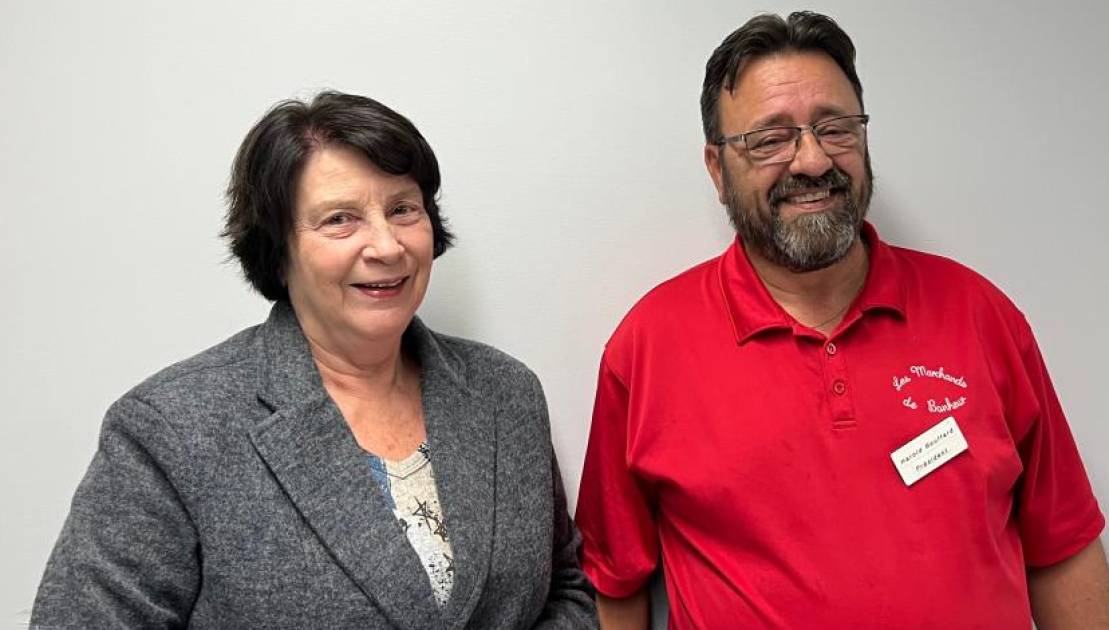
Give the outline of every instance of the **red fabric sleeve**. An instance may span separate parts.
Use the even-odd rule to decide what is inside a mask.
[[[1029,429],[1018,446],[1025,470],[1017,500],[1017,517],[1026,564],[1033,566],[1047,566],[1064,560],[1085,548],[1100,534],[1105,522],[1092,491],[1088,478],[1037,344],[1029,331],[1021,355],[1024,371],[1013,401],[1016,414],[1037,414],[1029,423]]]
[[[629,469],[629,391],[620,377],[602,360],[592,421],[575,519],[583,535],[582,566],[598,591],[610,597],[628,597],[642,587],[657,565],[658,553],[658,537],[653,502]]]

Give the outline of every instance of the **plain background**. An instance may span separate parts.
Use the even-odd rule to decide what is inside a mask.
[[[442,205],[461,240],[437,263],[421,317],[440,331],[486,340],[524,360],[542,377],[549,398],[555,440],[572,502],[576,497],[600,352],[615,324],[640,295],[664,279],[722,251],[733,237],[702,165],[698,98],[705,60],[722,38],[756,12],[797,9],[779,2],[382,2],[75,2],[3,0],[0,4],[0,252],[0,446],[0,627],[14,626],[24,616],[77,484],[92,456],[102,415],[110,402],[148,375],[263,319],[269,306],[245,286],[219,238],[229,163],[245,131],[277,100],[331,88],[371,95],[412,118],[437,152],[444,176]],[[812,8],[834,15],[855,40],[871,125],[870,144],[878,182],[870,216],[888,241],[955,257],[998,283],[1032,321],[1101,502],[1109,498],[1104,355],[1109,348],[1107,154],[1109,4],[1099,2],[873,2],[821,2]]]

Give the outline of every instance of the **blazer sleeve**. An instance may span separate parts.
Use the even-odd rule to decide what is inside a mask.
[[[104,421],[96,454],[72,501],[71,509],[47,566],[34,603],[30,627],[44,630],[56,628],[185,628],[200,586],[200,564],[197,532],[169,473],[179,466],[177,443],[161,415],[150,405],[129,395],[113,405]]]
[[[547,630],[597,628],[598,622],[592,585],[581,568],[577,557],[582,538],[568,512],[565,490],[557,460],[552,446],[550,458],[551,464],[553,520],[551,581],[545,605],[533,628]],[[539,406],[544,426],[549,429],[549,421],[546,403],[541,387],[535,380],[539,398]]]

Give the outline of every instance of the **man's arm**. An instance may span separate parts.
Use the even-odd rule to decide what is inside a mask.
[[[602,630],[647,630],[650,624],[649,587],[645,585],[627,598],[611,598],[598,593],[597,598],[598,611]]]
[[[1028,575],[1029,594],[1034,619],[1038,630],[1109,630],[1109,571],[1104,550],[1099,540],[1095,539],[1091,544],[1073,556],[1054,565],[1030,569]]]
[[[658,566],[659,550],[656,497],[650,485],[644,483],[629,469],[629,391],[624,382],[609,364],[610,345],[601,364],[595,405],[578,500],[576,518],[583,536],[582,567],[596,586],[598,610],[602,628],[646,630],[650,621],[649,602],[649,579]]]

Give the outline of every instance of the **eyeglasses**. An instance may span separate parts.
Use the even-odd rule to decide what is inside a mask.
[[[753,130],[720,139],[713,143],[718,146],[731,145],[738,151],[742,146],[751,161],[756,164],[773,164],[789,162],[795,157],[802,133],[809,129],[827,156],[831,156],[849,153],[865,142],[866,127],[870,117],[864,114],[833,117],[805,126],[777,126]]]

